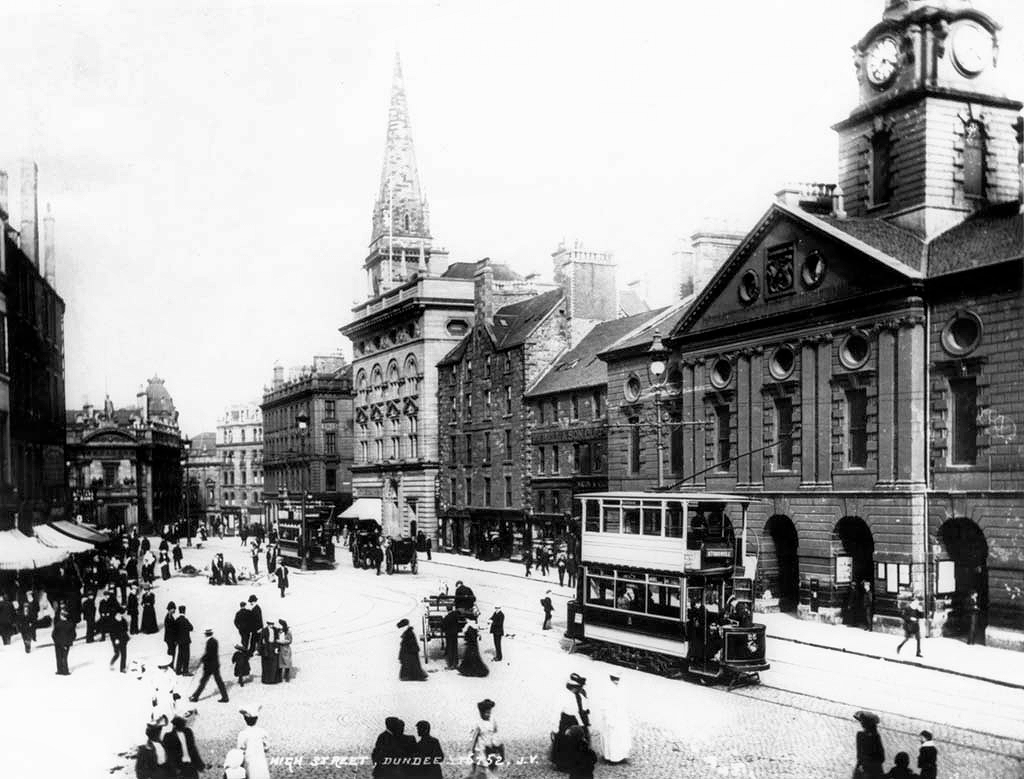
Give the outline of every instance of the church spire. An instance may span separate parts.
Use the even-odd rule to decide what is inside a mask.
[[[401,242],[405,238],[429,238],[429,224],[426,202],[423,196],[419,180],[400,58],[396,51],[393,76],[386,143],[379,196],[374,210],[371,243]]]

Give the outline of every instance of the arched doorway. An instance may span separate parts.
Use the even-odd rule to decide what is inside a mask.
[[[874,562],[873,558],[874,546],[873,536],[867,524],[862,518],[855,516],[845,516],[836,524],[833,534],[833,552],[835,556],[844,555],[849,557],[849,582],[837,581],[835,587],[837,604],[841,606],[844,624],[863,625],[865,618],[864,603],[860,596],[859,583],[865,580],[874,583]]]
[[[768,585],[779,599],[779,610],[783,612],[793,612],[797,610],[799,599],[799,564],[797,531],[791,519],[784,515],[771,516],[765,526],[765,534],[770,540],[765,557],[766,577]]]
[[[968,633],[970,616],[969,602],[972,590],[978,593],[979,621],[979,638],[983,636],[988,620],[989,595],[988,586],[988,545],[983,532],[977,524],[966,518],[949,519],[939,527],[938,536],[948,558],[953,564],[954,589],[951,612],[944,631],[947,635],[964,636]]]

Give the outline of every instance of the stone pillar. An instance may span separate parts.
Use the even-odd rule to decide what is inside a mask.
[[[898,428],[897,423],[895,402],[897,394],[895,351],[895,333],[890,329],[885,328],[879,332],[877,344],[878,354],[878,455],[878,481],[883,482],[893,482],[895,475],[895,442]]]
[[[812,342],[804,342],[801,347],[801,360],[800,364],[801,376],[801,425],[801,484],[810,485],[816,481],[816,440],[815,427],[818,422],[816,412],[817,386],[815,378],[817,360],[815,346]]]
[[[832,417],[831,361],[832,337],[827,335],[817,346],[816,395],[816,483],[826,484],[831,482],[831,431]]]
[[[742,354],[737,357],[735,365],[736,379],[736,417],[737,423],[736,470],[737,484],[749,484],[751,480],[750,475],[751,468],[750,447],[751,432],[750,427],[751,400],[750,385],[750,357],[746,354]]]
[[[925,338],[923,320],[919,317],[910,317],[901,321],[896,337],[897,385],[897,462],[896,475],[897,481],[923,484],[925,480],[926,455],[925,448],[925,428],[926,422],[925,393],[927,356],[925,352]]]
[[[750,484],[763,485],[764,463],[764,452],[761,448],[764,444],[764,400],[761,390],[763,363],[763,349],[757,348],[752,353],[749,360],[749,381],[748,402],[750,410],[750,434],[749,438]]]

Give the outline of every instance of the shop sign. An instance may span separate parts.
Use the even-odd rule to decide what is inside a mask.
[[[853,558],[849,555],[837,555],[835,558],[835,565],[834,582],[837,584],[851,583],[852,579]]]
[[[603,427],[588,426],[546,431],[540,431],[533,434],[532,439],[534,443],[552,443],[589,440],[604,438],[608,431]]]

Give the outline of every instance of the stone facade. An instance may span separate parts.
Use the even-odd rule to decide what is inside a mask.
[[[897,629],[901,608],[912,595],[922,597],[933,634],[963,635],[973,593],[977,593],[981,631],[990,642],[1020,643],[1005,629],[1024,625],[1022,521],[1024,458],[1016,427],[1024,408],[1020,378],[1024,225],[1015,178],[1022,140],[1012,134],[1022,104],[1001,95],[994,52],[998,26],[965,3],[928,4],[893,2],[884,19],[856,47],[863,102],[836,128],[840,136],[840,187],[816,184],[787,187],[693,303],[660,322],[671,355],[662,409],[682,423],[667,448],[681,447],[682,475],[667,487],[753,494],[748,553],[758,556],[758,591],[807,617],[858,624],[864,617],[862,585],[873,589],[875,625]],[[658,450],[652,435],[655,390],[646,371],[651,330],[622,340],[605,353],[609,366],[609,488],[640,489],[654,485]],[[958,31],[967,27],[980,34],[982,57],[959,64]],[[881,45],[898,51],[890,72],[869,54]]]
[[[226,408],[218,423],[216,433],[216,445],[222,468],[219,481],[217,501],[221,519],[224,523],[226,531],[233,533],[243,526],[263,522],[263,428],[261,407],[256,403],[235,404]]]
[[[337,521],[339,515],[352,501],[353,484],[352,473],[353,411],[354,396],[351,365],[339,354],[314,358],[313,364],[299,369],[296,376],[286,379],[282,368],[275,368],[273,384],[265,389],[261,406],[263,434],[262,444],[263,492],[266,521],[273,528],[283,511],[302,517],[302,511],[313,512],[326,521]]]
[[[67,411],[67,436],[66,449],[69,465],[69,483],[74,495],[73,511],[99,526],[112,528],[137,526],[143,533],[163,533],[174,529],[184,517],[183,494],[183,445],[173,401],[160,378],[154,377],[138,392],[136,406],[116,410],[108,396],[102,412],[87,404],[80,410]]]

